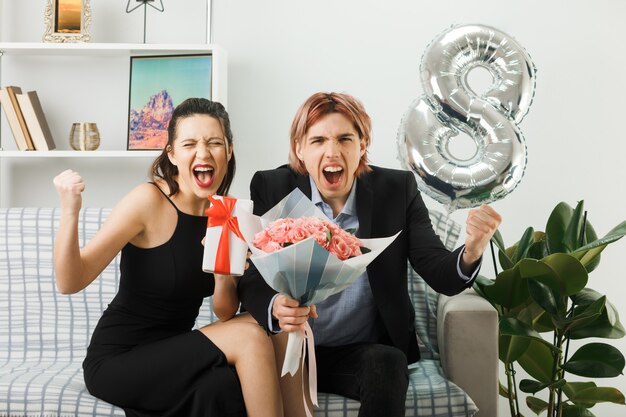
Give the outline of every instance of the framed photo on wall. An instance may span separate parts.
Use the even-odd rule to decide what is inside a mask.
[[[90,0],[47,0],[44,18],[46,29],[43,38],[43,42],[86,42],[90,41],[91,37],[88,31],[91,21],[91,15]]]
[[[193,55],[147,56],[137,56],[131,57],[128,138],[127,150],[162,150],[167,142],[167,130],[174,108],[184,100],[191,97],[199,97],[211,99],[212,61],[212,54],[197,54]]]

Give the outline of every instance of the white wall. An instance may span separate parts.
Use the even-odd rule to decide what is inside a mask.
[[[513,244],[529,224],[541,230],[552,208],[561,200],[573,205],[584,198],[590,219],[600,235],[626,218],[623,156],[626,152],[621,113],[626,92],[625,73],[626,3],[622,0],[566,0],[510,2],[483,0],[425,2],[414,0],[334,0],[302,1],[214,0],[214,41],[229,52],[229,108],[236,137],[238,172],[232,192],[236,196],[248,196],[247,185],[254,170],[272,168],[286,161],[289,124],[298,105],[317,90],[350,92],[361,99],[372,116],[374,127],[371,160],[377,165],[400,167],[396,154],[396,133],[401,116],[411,101],[423,92],[418,76],[421,54],[433,37],[453,24],[476,23],[494,26],[516,38],[529,52],[538,68],[536,94],[530,112],[520,125],[528,145],[528,167],[518,189],[493,205],[505,217],[501,230],[507,244]],[[181,42],[200,43],[205,41],[205,2],[200,0],[180,2],[164,1],[166,13],[148,12],[148,42]],[[11,205],[56,205],[50,178],[69,163],[65,161],[43,161],[35,166],[3,167],[2,192],[6,193],[6,177],[11,175]],[[136,161],[120,170],[113,162],[79,165],[89,182],[85,197],[86,205],[111,205],[136,182],[142,181],[148,162]],[[92,0],[94,21],[92,31],[95,42],[141,42],[143,17],[140,10],[126,16],[123,2]],[[43,30],[42,15],[44,0],[6,0],[0,21],[2,41],[39,41]],[[619,296],[626,290],[624,269],[619,260],[626,250],[626,239],[607,248],[600,266],[591,276],[589,286],[608,295],[626,321],[626,303]],[[110,106],[93,98],[72,111],[76,118],[97,117],[102,129],[122,135],[126,127],[126,102]],[[623,416],[624,408],[616,405],[600,405],[592,409],[597,416]],[[597,381],[599,385],[614,386],[626,393],[626,377]],[[49,89],[46,72],[31,67],[30,72],[41,73],[40,80],[27,88]],[[88,187],[97,181],[96,174],[108,176],[104,187]],[[124,72],[118,85],[106,85],[106,89],[127,89]],[[52,127],[62,137],[70,127],[58,123]],[[101,145],[124,148],[123,137]],[[462,223],[467,211],[453,212],[453,218]],[[610,341],[626,354],[625,340]],[[482,273],[492,277],[492,267],[486,261]],[[97,77],[79,79],[89,82],[97,89]],[[15,84],[33,74],[15,75]],[[509,413],[503,402],[501,416]],[[438,205],[426,197],[431,208]],[[72,87],[61,83],[59,89]],[[52,97],[50,107],[58,103]]]

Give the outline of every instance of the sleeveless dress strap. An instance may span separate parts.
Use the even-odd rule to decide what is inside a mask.
[[[177,212],[180,211],[173,201],[170,198],[155,182],[149,182],[149,184],[151,184],[155,186],[166,198],[170,203],[176,210]]]

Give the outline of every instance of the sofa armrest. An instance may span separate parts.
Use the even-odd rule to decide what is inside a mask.
[[[474,417],[497,417],[498,405],[498,319],[497,312],[487,301],[471,290],[467,290],[461,294],[451,297],[440,295],[438,304],[437,321],[437,333],[441,362],[444,372],[449,379],[464,390],[474,401],[481,411]]]

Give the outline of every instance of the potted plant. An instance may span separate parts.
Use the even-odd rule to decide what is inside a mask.
[[[599,402],[625,403],[624,395],[615,388],[597,386],[594,381],[582,382],[567,380],[572,375],[593,378],[606,378],[621,375],[625,364],[624,357],[619,350],[607,343],[590,342],[571,353],[570,340],[593,338],[615,339],[623,337],[625,332],[614,306],[602,295],[587,286],[589,274],[599,265],[601,252],[610,244],[626,235],[626,221],[621,223],[599,240],[592,226],[586,219],[583,200],[574,208],[562,202],[555,207],[548,220],[544,231],[536,231],[530,226],[517,243],[507,249],[498,231],[491,240],[498,249],[499,263],[502,269],[494,280],[479,276],[474,285],[475,290],[495,307],[499,316],[499,356],[504,365],[507,378],[506,385],[501,384],[501,394],[509,400],[511,416],[520,417],[514,363],[519,364],[532,379],[524,379],[519,382],[519,391],[530,394],[526,399],[527,406],[538,415],[547,410],[547,417],[589,417],[594,415],[589,409]],[[543,399],[535,395],[542,392]]]

